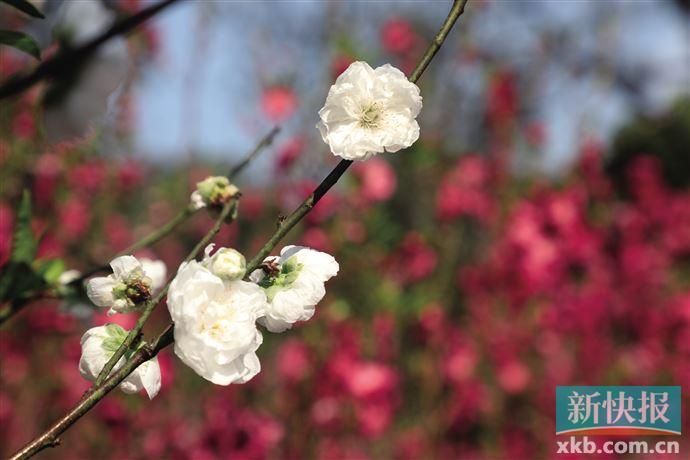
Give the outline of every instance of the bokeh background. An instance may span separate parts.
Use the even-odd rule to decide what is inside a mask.
[[[267,334],[259,355],[264,369],[250,384],[219,388],[199,378],[166,350],[160,354],[164,387],[153,401],[115,391],[62,437],[63,447],[42,453],[43,458],[300,459],[528,459],[555,458],[555,385],[683,385],[685,408],[690,388],[690,11],[688,1],[472,1],[419,84],[424,98],[420,139],[410,150],[357,164],[286,240],[332,253],[342,266],[312,320],[281,335]],[[32,191],[34,232],[41,236],[40,259],[62,259],[66,267],[88,271],[170,219],[186,204],[195,183],[210,174],[225,174],[274,126],[282,127],[275,141],[236,181],[243,191],[238,222],[222,230],[216,242],[252,256],[274,229],[278,216],[288,214],[336,163],[313,127],[331,82],[355,59],[411,71],[448,11],[451,2],[273,2],[191,1],[178,3],[126,38],[112,40],[83,65],[0,105],[0,266],[8,262],[17,207],[23,188]],[[0,328],[0,454],[8,455],[76,403],[88,386],[77,371],[81,334],[89,327],[114,319],[130,328],[137,319],[128,314],[109,318],[83,300],[34,301]],[[148,1],[34,1],[48,18],[33,21],[0,3],[0,28],[22,30],[37,39],[46,58],[61,47],[83,44],[120,17],[148,5]],[[169,237],[137,255],[165,260],[170,274],[212,223],[212,216],[200,213]],[[33,58],[0,46],[1,79],[36,66]],[[161,307],[146,329],[152,335],[168,321],[167,312]],[[690,452],[684,436],[680,452]]]

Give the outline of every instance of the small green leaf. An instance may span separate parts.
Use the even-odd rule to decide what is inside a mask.
[[[31,227],[31,200],[29,191],[25,190],[23,193],[21,202],[17,214],[17,218],[14,231],[13,240],[13,247],[11,255],[11,261],[18,263],[23,263],[30,264],[35,257],[37,249],[37,242],[33,234]]]
[[[8,30],[0,30],[0,44],[8,45],[26,53],[40,60],[41,56],[40,48],[36,41],[32,37],[21,32]]]
[[[113,323],[105,324],[105,329],[108,337],[104,339],[101,346],[107,352],[109,356],[112,356],[122,344],[126,338],[128,333],[122,327],[118,325]]]
[[[0,2],[5,3],[33,17],[38,18],[44,19],[45,17],[35,6],[26,0],[0,0]]]
[[[118,339],[121,343],[125,339],[128,333],[126,330],[117,324],[113,323],[109,323],[105,325],[106,331],[109,336]]]
[[[65,262],[61,259],[52,259],[48,260],[41,260],[37,262],[38,267],[37,271],[43,278],[47,284],[52,285],[57,284],[58,280],[62,274],[65,270]]]

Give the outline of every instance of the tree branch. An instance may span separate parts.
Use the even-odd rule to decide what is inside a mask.
[[[114,257],[132,254],[138,250],[156,243],[170,234],[179,226],[198,211],[188,206],[166,223],[159,229],[144,237],[127,248],[117,253]],[[226,177],[232,182],[239,176],[254,159],[266,149],[271,146],[276,136],[281,130],[280,126],[274,126],[267,134],[262,137],[253,149],[244,156],[244,158],[231,169]],[[106,264],[88,271],[72,282],[72,284],[76,284],[81,283],[95,274],[101,272],[107,271],[111,268]]]
[[[81,46],[76,48],[64,50],[60,52],[52,58],[45,61],[31,72],[25,75],[12,77],[0,87],[0,100],[19,94],[42,80],[54,78],[67,71],[71,71],[77,65],[87,58],[101,46],[114,37],[128,33],[141,24],[174,3],[179,0],[163,0],[115,23],[114,25],[100,35]]]
[[[55,445],[59,440],[59,436],[80,418],[88,412],[94,405],[123,380],[141,364],[154,356],[162,349],[174,341],[173,326],[171,322],[150,346],[144,346],[135,352],[131,358],[121,367],[83,399],[67,414],[46,431],[28,444],[10,459],[13,460],[24,460],[47,447]],[[248,274],[251,268],[257,268],[263,258],[263,254],[268,254],[277,244],[313,207],[338,180],[350,166],[352,161],[344,160],[339,163],[306,200],[287,218],[264,246],[248,265]],[[410,80],[416,82],[421,76],[443,43],[458,18],[462,13],[468,0],[456,0],[439,32],[423,56],[420,62],[411,74]],[[216,222],[219,229],[218,224],[222,225],[222,218]],[[201,241],[196,247],[201,248]]]
[[[230,170],[227,177],[231,180],[241,173],[262,151],[273,143],[274,139],[281,129],[279,126],[275,126],[270,132],[265,135],[252,151],[247,154],[245,158]]]
[[[168,289],[174,277],[168,280],[166,284],[157,295],[146,304],[134,328],[128,334],[126,338],[121,345],[105,365],[92,386],[92,388],[97,388],[107,377],[120,359],[132,346],[140,337],[144,325],[155,308],[163,299],[167,294]],[[213,227],[207,233],[197,244],[184,260],[186,262],[196,258],[201,251],[215,236],[220,230],[222,226],[226,221],[229,223],[234,220],[233,211],[236,210],[238,197],[234,197],[224,205]]]
[[[21,460],[29,458],[46,448],[58,446],[60,442],[59,436],[92,408],[140,365],[156,356],[160,350],[166,346],[167,329],[152,345],[145,345],[136,351],[130,359],[98,388],[80,401],[77,405],[42,434],[12,456],[10,460]]]
[[[276,231],[253,259],[248,263],[247,270],[248,274],[260,266],[265,257],[269,254],[282,239],[320,200],[349,168],[353,162],[349,160],[341,160],[322,182],[318,185],[312,194],[289,216],[281,223]],[[428,48],[420,61],[413,71],[409,79],[412,83],[416,83],[440,48],[458,18],[463,12],[468,0],[456,0],[441,28]]]
[[[147,235],[124,250],[117,253],[114,257],[131,254],[144,247],[152,245],[166,237],[198,211],[188,206],[187,206],[169,221],[153,232]],[[280,131],[280,127],[276,126],[263,137],[251,151],[247,153],[244,157],[237,165],[232,168],[227,177],[232,181],[237,178],[256,157],[272,144],[276,136]],[[26,305],[35,300],[44,293],[39,293],[28,298],[16,299],[0,310],[0,326],[14,315],[23,309]],[[73,281],[69,284],[78,285],[82,283],[87,279],[95,274],[109,270],[110,266],[106,264],[89,270]]]
[[[103,369],[89,391],[75,407],[41,435],[28,444],[14,455],[11,460],[27,459],[44,449],[48,447],[53,447],[59,444],[59,436],[101,400],[140,365],[157,355],[159,351],[173,341],[171,325],[150,345],[145,344],[135,352],[129,360],[120,368],[107,378],[102,378],[103,375],[108,375],[117,362],[140,334],[144,324],[153,310],[165,296],[170,283],[170,280],[163,289],[146,307],[133,330],[128,335],[122,345],[116,352]],[[185,261],[193,260],[204,246],[208,244],[219,231],[226,219],[230,216],[237,203],[236,197],[224,205],[214,225],[189,254]]]

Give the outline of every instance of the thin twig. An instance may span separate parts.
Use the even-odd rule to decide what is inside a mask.
[[[251,260],[247,263],[247,274],[249,274],[259,266],[267,255],[271,252],[282,238],[308,213],[338,180],[350,166],[353,162],[350,160],[342,160],[336,166],[303,203],[285,219],[280,223],[277,229],[267,242]]]
[[[43,433],[12,456],[9,460],[23,460],[31,457],[46,448],[58,446],[60,442],[59,436],[92,408],[112,390],[143,363],[155,357],[161,349],[169,343],[168,335],[171,335],[167,330],[151,345],[146,344],[137,350],[127,362],[107,379],[102,385],[80,401],[74,408]]]
[[[114,257],[131,254],[142,248],[152,245],[166,237],[198,211],[189,206],[187,206],[168,222],[164,224],[158,229],[147,235],[129,247],[117,253]],[[243,159],[234,166],[228,175],[228,179],[232,181],[236,179],[257,156],[268,148],[273,142],[276,136],[280,131],[281,127],[277,126],[259,140],[255,147],[245,155]],[[30,303],[38,298],[43,293],[38,293],[36,296],[15,300],[1,309],[0,310],[0,326]],[[93,275],[110,270],[110,266],[106,264],[89,270],[73,281],[70,284],[77,286]]]
[[[187,206],[169,221],[164,224],[158,229],[145,236],[127,248],[117,253],[113,258],[124,255],[130,255],[142,248],[149,246],[161,240],[174,231],[177,227],[183,223],[197,211],[190,206]],[[71,282],[71,284],[79,284],[95,274],[110,270],[110,265],[103,265],[87,271],[78,278]]]
[[[263,149],[271,145],[275,137],[280,131],[280,126],[275,126],[256,146],[246,157],[229,171],[228,176],[231,180],[247,167]]]
[[[105,380],[117,363],[122,357],[139,339],[144,325],[155,308],[163,299],[166,295],[172,280],[172,277],[155,297],[145,304],[145,306],[134,328],[130,331],[121,345],[112,356],[100,372],[91,388],[97,388]],[[220,230],[224,222],[230,222],[234,219],[233,212],[236,209],[238,196],[227,202],[222,209],[213,227],[207,233],[197,244],[185,259],[185,263],[195,258],[201,251],[215,236]]]
[[[172,328],[168,327],[151,345],[145,344],[136,351],[129,360],[107,378],[98,383],[102,374],[109,374],[115,364],[139,335],[146,320],[156,306],[163,298],[167,292],[170,281],[164,288],[146,307],[135,327],[128,335],[125,341],[102,370],[97,380],[92,386],[90,390],[72,410],[41,435],[28,444],[14,455],[10,460],[28,459],[45,448],[57,446],[59,442],[59,436],[93,407],[140,365],[157,355],[159,351],[172,342]],[[212,228],[188,255],[185,262],[195,258],[202,248],[211,241],[231,214],[236,205],[236,197],[225,204]]]
[[[318,185],[314,191],[292,214],[282,221],[276,231],[253,259],[248,262],[247,269],[248,274],[255,270],[282,239],[319,201],[347,170],[352,164],[352,160],[341,160],[322,182]],[[456,0],[443,25],[409,78],[411,82],[416,83],[440,48],[457,19],[461,15],[468,0]]]
[[[117,22],[107,30],[90,41],[79,47],[65,50],[60,52],[53,57],[45,61],[28,74],[11,78],[0,87],[0,100],[19,94],[42,80],[55,78],[66,72],[70,72],[78,64],[82,62],[105,43],[114,37],[128,33],[141,24],[174,3],[179,0],[163,0]]]
[[[113,257],[132,254],[141,248],[149,246],[163,239],[198,211],[193,208],[188,206],[159,229],[144,237],[129,247],[119,252]],[[226,177],[232,182],[239,176],[254,159],[266,149],[271,146],[276,136],[282,129],[278,126],[274,126],[267,134],[263,136],[252,150],[245,155],[243,159],[239,162],[231,169]],[[78,284],[97,273],[107,271],[110,269],[109,265],[103,265],[87,271],[71,283]]]
[[[156,355],[160,350],[174,342],[173,326],[171,322],[150,346],[145,345],[136,351],[133,355],[121,368],[116,371],[91,393],[80,401],[70,412],[57,421],[54,425],[15,454],[10,460],[23,460],[48,447],[57,445],[60,435],[80,418],[88,412],[94,405],[123,380],[141,364]],[[314,191],[285,221],[248,265],[248,269],[264,258],[261,254],[268,254],[286,233],[299,222],[337,181],[352,163],[343,159]],[[411,75],[410,80],[415,82],[420,78],[430,61],[437,52],[460,15],[461,15],[468,0],[456,0],[439,32],[425,53],[420,62]]]

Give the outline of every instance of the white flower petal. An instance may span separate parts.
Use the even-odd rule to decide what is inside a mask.
[[[128,392],[124,387],[125,384],[131,385],[134,390],[130,392],[137,392],[144,389],[148,395],[149,399],[153,399],[158,393],[161,387],[161,375],[160,368],[157,357],[156,357],[140,365],[120,386],[123,391]]]
[[[77,270],[72,269],[64,271],[58,278],[58,282],[62,287],[76,280],[82,276],[81,272]]]
[[[140,261],[142,267],[145,275],[151,279],[151,288],[153,292],[160,290],[165,284],[167,280],[167,268],[164,262],[160,260],[154,260],[146,258],[141,258]]]
[[[265,327],[269,331],[275,333],[281,333],[287,330],[292,328],[293,323],[288,322],[275,318],[271,315],[266,315],[258,320],[259,324]]]
[[[212,253],[215,247],[215,244],[213,243],[209,243],[204,250],[204,261],[210,259]]]
[[[129,255],[125,255],[116,258],[109,263],[113,271],[113,275],[118,279],[122,279],[128,276],[131,272],[136,270],[141,269],[141,265],[139,261],[133,256]]]
[[[114,301],[112,291],[117,282],[111,275],[107,277],[97,277],[89,279],[86,285],[87,295],[92,302],[99,307],[110,307]]]

